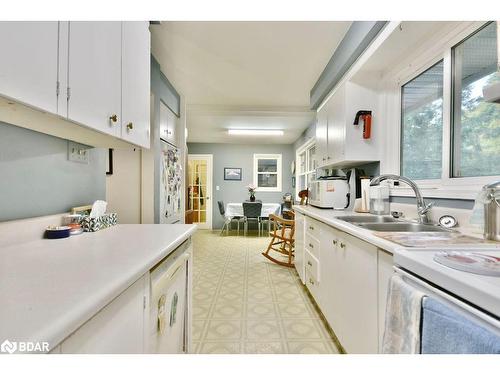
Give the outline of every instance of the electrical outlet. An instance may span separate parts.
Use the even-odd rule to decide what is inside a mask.
[[[87,146],[77,143],[70,141],[68,141],[68,159],[69,161],[87,164],[89,163],[89,157],[90,151],[89,146]]]

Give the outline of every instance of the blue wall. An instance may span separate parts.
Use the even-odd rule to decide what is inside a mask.
[[[189,154],[213,154],[213,185],[212,189],[213,195],[212,200],[213,228],[221,228],[224,221],[218,210],[217,201],[222,200],[226,204],[229,202],[242,202],[248,198],[248,193],[246,186],[253,183],[253,154],[282,154],[282,192],[257,192],[255,197],[266,203],[281,203],[283,195],[288,192],[293,194],[292,181],[292,175],[290,167],[291,163],[295,156],[294,152],[293,145],[262,145],[240,144],[219,144],[197,143],[188,143],[188,150]],[[242,168],[242,181],[224,181],[224,167]],[[216,190],[216,186],[220,187],[219,191]]]
[[[90,149],[90,160],[89,164],[70,162],[67,157],[68,141],[66,140],[0,122],[0,221],[4,221],[67,212],[72,207],[90,204],[97,199],[105,199],[106,195],[105,173],[106,169],[106,149]]]

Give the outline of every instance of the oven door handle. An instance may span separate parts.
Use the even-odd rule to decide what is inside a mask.
[[[474,316],[481,321],[495,328],[500,331],[500,321],[494,317],[456,298],[450,294],[440,289],[433,286],[424,280],[417,277],[403,269],[396,266],[394,266],[395,273],[421,287],[424,292],[428,292],[429,294],[438,296],[445,300],[449,303],[458,307]]]

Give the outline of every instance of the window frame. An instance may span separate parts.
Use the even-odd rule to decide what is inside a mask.
[[[316,169],[308,170],[309,162],[309,150],[316,146],[316,142],[315,138],[312,138],[306,142],[296,150],[295,159],[295,177],[296,183],[295,190],[296,200],[300,200],[298,193],[300,192],[299,187],[300,176],[305,176],[306,186],[308,180],[308,176],[316,173]],[[300,156],[303,153],[305,153],[305,161],[306,167],[304,172],[299,172]],[[308,186],[305,187],[308,188]]]
[[[442,98],[443,102],[442,111],[443,132],[442,136],[444,137],[445,115],[446,108],[445,101],[445,77],[446,71],[444,58],[439,58],[431,64],[424,67],[422,69],[419,73],[413,75],[413,78],[407,80],[400,85],[400,108],[399,115],[400,119],[399,132],[399,174],[402,175],[403,165],[402,152],[403,154],[403,117],[403,90],[404,86],[428,71],[434,67],[442,62],[443,64],[443,94]],[[441,179],[420,179],[413,181],[418,181],[427,184],[431,184],[436,181],[438,181]],[[441,178],[443,178],[443,161],[444,155],[443,148],[445,145],[443,141],[442,146],[442,153],[441,157],[442,161],[441,168]]]
[[[388,107],[395,108],[388,117],[389,122],[392,118],[394,139],[388,142],[387,160],[393,159],[387,166],[382,168],[381,173],[401,173],[402,101],[402,87],[407,83],[443,59],[443,136],[442,159],[442,173],[440,179],[420,180],[415,181],[425,197],[460,199],[474,199],[482,186],[496,180],[500,180],[500,176],[453,177],[452,170],[453,147],[452,136],[452,91],[453,87],[452,64],[452,48],[487,25],[491,21],[483,22],[466,22],[460,27],[458,32],[450,33],[441,38],[439,43],[435,40],[428,41],[434,48],[429,47],[427,51],[414,58],[413,62],[396,71],[388,72],[393,78],[388,99]],[[414,196],[413,190],[403,185],[391,188],[391,196]]]
[[[256,188],[256,192],[282,192],[282,154],[253,154],[253,183]],[[277,187],[258,187],[258,174],[277,174]],[[277,172],[258,172],[258,161],[261,159],[273,159],[277,161]]]

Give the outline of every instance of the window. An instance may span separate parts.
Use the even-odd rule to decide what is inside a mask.
[[[258,191],[281,192],[282,178],[282,158],[281,154],[254,154],[254,184],[257,188]]]
[[[316,156],[315,158],[316,151],[316,147],[314,142],[307,142],[304,146],[297,150],[296,157],[296,189],[297,199],[299,199],[298,194],[301,190],[305,190],[310,186],[310,182],[315,179],[317,165]]]
[[[482,95],[484,87],[500,81],[498,70],[498,22],[488,22],[474,29],[465,24],[463,30],[446,41],[440,40],[445,46],[439,53],[432,51],[427,55],[415,56],[415,60],[438,62],[430,66],[420,66],[428,69],[416,75],[411,72],[411,65],[397,74],[409,77],[404,84],[397,83],[401,94],[400,109],[400,174],[419,181],[421,188],[429,189],[424,193],[429,196],[472,199],[483,185],[500,178],[500,104],[485,102]],[[395,195],[406,194],[403,190],[394,189]]]
[[[493,21],[452,48],[453,94],[452,135],[452,177],[467,177],[500,175],[500,104],[483,102],[482,92],[484,86],[500,80],[500,76],[497,71],[498,56],[497,51],[497,24]]]
[[[401,136],[401,175],[417,180],[428,179],[440,179],[442,172],[442,147],[443,125],[443,62],[442,60],[401,87],[402,88],[401,121],[402,125]]]

